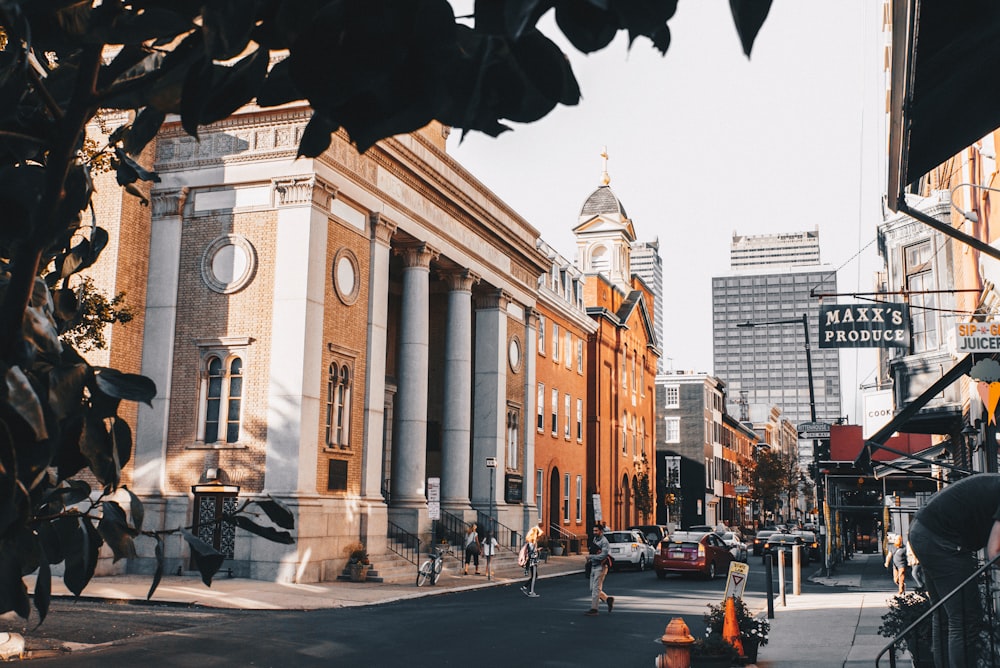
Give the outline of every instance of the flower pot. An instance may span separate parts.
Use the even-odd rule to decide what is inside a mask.
[[[369,565],[356,563],[355,564],[351,564],[349,568],[351,581],[356,582],[362,582],[366,581],[368,571],[370,567]]]
[[[742,644],[744,651],[744,655],[747,663],[752,664],[757,662],[759,646],[759,641],[752,639],[743,639]]]
[[[555,556],[562,556],[564,552],[564,547],[560,544],[556,544],[552,546],[552,554]]]

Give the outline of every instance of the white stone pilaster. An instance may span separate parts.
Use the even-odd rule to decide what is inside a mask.
[[[279,205],[276,227],[276,248],[273,260],[275,277],[267,413],[267,450],[265,462],[265,491],[274,494],[314,493],[319,437],[319,417],[323,340],[323,309],[326,281],[329,275],[326,265],[327,214],[313,206],[312,189],[314,182],[307,178],[296,178],[275,183],[276,199]]]
[[[144,494],[160,494],[165,490],[166,449],[169,420],[176,320],[177,316],[179,269],[183,214],[188,188],[153,193],[151,197],[151,229],[141,373],[154,381],[157,391],[150,408],[140,403],[138,407],[133,463],[134,467],[134,491]]]

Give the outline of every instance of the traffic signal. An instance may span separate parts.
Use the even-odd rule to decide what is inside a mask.
[[[820,461],[830,461],[830,439],[819,439],[814,442],[815,446],[816,459]]]
[[[818,479],[818,465],[814,462],[808,465],[808,470],[810,478],[814,480]]]

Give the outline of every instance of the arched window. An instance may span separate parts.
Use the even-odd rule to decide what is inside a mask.
[[[227,366],[221,356],[211,355],[206,359],[204,389],[204,420],[202,426],[202,441],[208,445],[220,442],[220,435],[224,433],[225,442],[230,444],[239,442],[240,432],[243,374],[243,363],[241,357],[231,357]]]
[[[627,453],[627,435],[628,417],[627,413],[623,413],[621,427],[621,450],[623,455]]]
[[[331,446],[349,447],[349,429],[351,410],[351,371],[348,365],[333,362],[328,369],[327,409],[326,422],[326,445]]]
[[[645,418],[643,417],[640,423],[640,450],[643,455],[647,451],[645,450],[646,446],[645,444],[646,438],[646,429]]]
[[[636,422],[636,418],[633,414],[631,421],[631,429],[632,437],[631,435],[632,442],[633,456],[638,456],[637,443],[637,435]]]
[[[608,251],[605,246],[597,246],[592,250],[591,257],[591,269],[593,272],[602,273],[608,276],[610,268],[610,259]]]

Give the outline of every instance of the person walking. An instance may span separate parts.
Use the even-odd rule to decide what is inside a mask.
[[[909,570],[909,566],[906,547],[904,547],[902,537],[898,536],[896,542],[896,549],[892,554],[892,559],[899,595],[905,594],[905,583]]]
[[[910,574],[913,579],[916,586],[916,590],[918,593],[926,590],[924,579],[919,561],[912,549],[912,541],[906,542],[906,556],[909,567]]]
[[[588,559],[590,567],[591,608],[583,614],[589,616],[598,616],[598,606],[600,601],[606,602],[610,614],[613,609],[615,600],[613,596],[607,596],[603,590],[603,583],[611,565],[610,550],[610,544],[604,536],[603,525],[595,524],[592,530],[592,538],[590,542]]]
[[[1000,473],[978,473],[948,485],[932,496],[930,500],[916,515],[910,525],[909,542],[921,566],[923,576],[931,602],[936,603],[956,589],[978,569],[977,552],[985,548],[988,561],[1000,554]],[[937,668],[959,668],[976,665],[981,656],[979,637],[984,628],[985,617],[980,599],[978,582],[973,580],[945,602],[934,617],[932,637],[934,659]]]
[[[474,561],[475,574],[479,576],[479,560],[481,549],[476,523],[471,523],[467,529],[465,540],[465,559],[463,575],[467,575],[470,561]]]
[[[906,552],[903,546],[903,539],[901,535],[897,535],[886,554],[885,565],[887,568],[892,567],[892,574],[893,580],[897,585],[899,594],[902,595],[905,590],[905,580],[907,563]]]
[[[482,542],[482,551],[485,558],[485,568],[488,579],[492,579],[494,575],[493,569],[491,564],[493,555],[495,555],[498,544],[491,531],[486,531],[485,538]]]
[[[542,531],[538,526],[534,526],[529,531],[526,537],[525,544],[528,550],[528,556],[525,568],[528,575],[528,579],[525,584],[521,586],[521,590],[527,597],[537,597],[540,595],[535,592],[535,585],[537,580],[538,568],[538,550],[537,541],[542,536]]]

